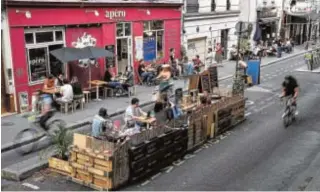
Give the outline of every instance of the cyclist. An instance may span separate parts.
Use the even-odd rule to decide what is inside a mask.
[[[52,96],[49,94],[44,93],[40,90],[39,89],[40,100],[41,98],[42,108],[41,113],[38,117],[39,123],[41,127],[42,128],[46,130],[46,123],[53,115],[52,105],[53,101]]]
[[[285,78],[283,83],[282,84],[282,93],[281,98],[291,96],[293,98],[293,102],[292,105],[297,109],[297,104],[296,100],[298,96],[299,92],[299,86],[297,81],[293,76],[289,75],[288,74]],[[298,113],[298,112],[299,111],[295,110],[295,115],[299,114]]]

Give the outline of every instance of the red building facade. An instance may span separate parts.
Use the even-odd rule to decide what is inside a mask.
[[[26,100],[30,103],[32,93],[37,89],[41,89],[46,75],[51,74],[56,75],[61,72],[65,74],[69,78],[72,76],[77,76],[81,83],[86,87],[88,83],[89,70],[79,61],[67,63],[62,63],[50,55],[50,51],[63,47],[83,47],[89,45],[102,47],[115,53],[115,59],[100,58],[96,60],[96,64],[91,66],[91,79],[102,79],[107,65],[110,66],[110,70],[115,73],[123,72],[127,66],[134,68],[135,73],[140,58],[149,61],[155,60],[162,63],[168,61],[170,48],[175,48],[178,58],[180,51],[181,13],[180,8],[180,4],[147,4],[130,4],[120,5],[107,3],[98,5],[84,4],[80,7],[75,5],[68,5],[71,7],[53,7],[49,6],[35,7],[31,8],[26,6],[15,7],[11,6],[7,7],[12,52],[13,72],[18,107],[20,104],[26,105]],[[27,99],[22,100],[18,95],[22,93],[27,94]]]

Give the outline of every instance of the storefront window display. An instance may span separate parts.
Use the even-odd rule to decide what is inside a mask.
[[[50,54],[50,51],[61,48],[65,45],[64,38],[64,30],[57,30],[59,29],[52,30],[48,30],[50,29],[45,30],[41,29],[42,30],[26,30],[25,34],[26,54],[27,56],[29,84],[33,84],[40,83],[45,79],[47,75],[51,74],[56,76],[63,71],[63,64],[58,60]]]
[[[144,60],[149,61],[150,61],[164,57],[164,51],[163,53],[164,47],[163,48],[164,42],[164,32],[163,21],[146,21],[148,22],[144,22],[144,34],[143,38],[144,38],[143,48],[144,56]]]

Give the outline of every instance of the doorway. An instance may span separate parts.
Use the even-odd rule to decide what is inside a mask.
[[[117,68],[118,73],[124,73],[127,66],[130,66],[131,62],[131,56],[130,52],[131,50],[129,45],[131,44],[131,38],[127,37],[123,38],[118,38],[117,41]]]
[[[120,73],[124,73],[126,69],[126,67],[130,67],[131,70],[132,68],[132,48],[131,27],[131,23],[125,22],[120,22],[122,23],[117,23],[117,36],[116,40],[117,58],[117,72]]]
[[[221,45],[224,49],[223,50],[223,59],[227,59],[228,55],[227,52],[228,54],[228,43],[229,29],[224,29],[222,30],[221,31],[221,35],[220,33],[221,37]]]

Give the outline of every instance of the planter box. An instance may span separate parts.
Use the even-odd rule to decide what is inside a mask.
[[[58,173],[68,176],[72,175],[73,169],[69,163],[70,162],[66,161],[53,157],[50,157],[48,161],[49,161],[49,166],[50,170],[51,170]]]

